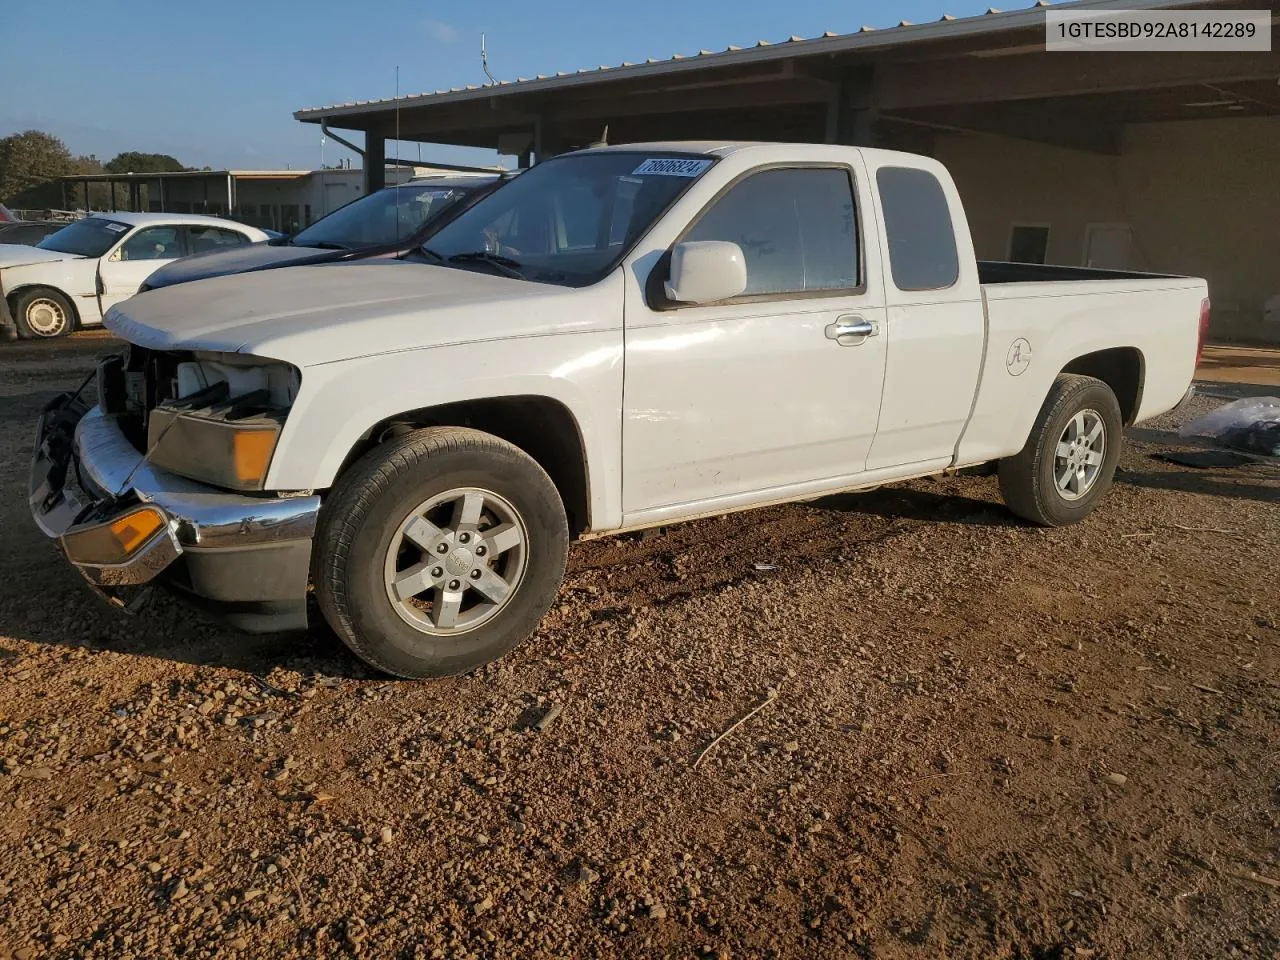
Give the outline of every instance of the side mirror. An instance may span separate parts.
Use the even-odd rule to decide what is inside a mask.
[[[707,304],[725,300],[742,294],[747,288],[747,273],[744,254],[736,243],[724,241],[691,241],[677,244],[672,251],[669,280],[664,284],[667,298],[678,303]]]

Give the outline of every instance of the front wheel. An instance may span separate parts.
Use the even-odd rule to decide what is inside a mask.
[[[536,462],[516,447],[489,434],[463,428],[432,428],[411,432],[371,451],[342,477],[323,508],[316,540],[315,586],[318,602],[329,624],[354,653],[379,670],[398,676],[416,678],[464,673],[505,654],[531,634],[552,603],[565,571],[569,531],[562,501],[552,481]]]
[[[1057,376],[1022,452],[999,463],[999,484],[1005,504],[1017,515],[1041,526],[1061,526],[1078,522],[1089,514],[1111,486],[1124,435],[1121,411],[1113,391],[1102,381],[1086,376],[1063,374]]]
[[[75,327],[74,309],[67,297],[58,291],[46,288],[38,288],[20,293],[14,300],[14,314],[19,336],[25,339],[38,338],[54,338],[68,335]]]

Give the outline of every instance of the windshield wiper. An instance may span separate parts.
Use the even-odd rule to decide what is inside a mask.
[[[339,243],[332,241],[320,241],[308,243],[305,245],[317,249],[340,250],[347,250],[351,249],[348,245]]]
[[[419,251],[424,254],[441,263],[445,262],[445,257],[427,246],[424,245],[419,247]]]
[[[490,265],[504,275],[518,279],[526,279],[522,266],[518,261],[505,256],[487,251],[473,251],[456,254],[447,258],[447,262],[454,263],[480,262]]]

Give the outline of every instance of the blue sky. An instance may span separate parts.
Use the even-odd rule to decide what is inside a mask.
[[[106,159],[124,150],[170,153],[187,165],[244,168],[313,167],[321,161],[319,128],[292,120],[295,108],[394,95],[397,64],[402,94],[484,82],[478,55],[481,32],[487,35],[491,70],[501,79],[658,57],[832,31],[936,19],[945,11],[961,17],[982,12],[986,5],[972,0],[908,0],[904,2],[688,0],[657,5],[577,0],[492,0],[486,3],[445,3],[422,0],[226,0],[196,4],[180,0],[0,0],[0,136],[34,127],[60,136],[74,152]],[[492,159],[486,152],[423,147],[423,157],[467,162]],[[328,163],[350,154],[330,142],[323,156]],[[403,156],[417,157],[417,145],[405,145]]]

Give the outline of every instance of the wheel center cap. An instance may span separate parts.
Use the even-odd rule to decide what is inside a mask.
[[[468,573],[474,564],[474,559],[472,551],[464,547],[458,546],[451,551],[445,560],[444,567],[449,574],[459,576]]]

